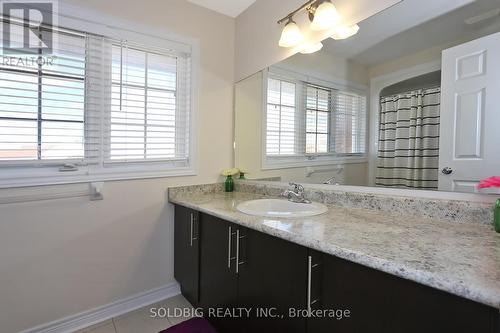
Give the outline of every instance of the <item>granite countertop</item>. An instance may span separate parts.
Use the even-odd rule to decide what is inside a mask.
[[[364,209],[343,207],[328,205],[329,211],[322,215],[308,218],[294,219],[260,217],[247,215],[237,211],[236,206],[243,201],[267,197],[261,194],[240,192],[227,193],[221,192],[208,193],[183,191],[168,192],[170,202],[188,207],[313,249],[448,292],[495,308],[500,309],[500,234],[495,233],[492,226],[464,223],[459,223]]]

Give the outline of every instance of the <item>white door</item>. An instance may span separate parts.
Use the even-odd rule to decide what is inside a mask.
[[[491,176],[500,175],[500,33],[496,33],[443,51],[442,60],[442,84],[440,130],[440,155],[439,190],[466,192],[477,192],[476,186],[480,180]]]

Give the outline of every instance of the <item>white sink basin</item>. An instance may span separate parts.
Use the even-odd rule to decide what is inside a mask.
[[[266,217],[297,218],[314,216],[322,214],[328,211],[328,209],[325,205],[318,203],[312,203],[308,204],[304,203],[295,203],[287,200],[275,199],[260,199],[258,200],[254,200],[242,202],[236,207],[238,211],[250,215]]]

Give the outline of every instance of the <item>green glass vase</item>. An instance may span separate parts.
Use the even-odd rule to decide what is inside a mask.
[[[496,232],[500,233],[500,200],[499,198],[496,202],[494,209],[494,225]]]
[[[225,192],[233,192],[234,190],[234,181],[232,176],[230,174],[226,179],[224,184],[225,188]]]

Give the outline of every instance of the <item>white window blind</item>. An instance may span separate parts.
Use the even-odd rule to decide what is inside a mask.
[[[0,168],[10,171],[0,174],[0,184],[11,174],[17,177],[27,177],[34,168],[68,175],[67,168],[59,168],[67,164],[75,165],[68,171],[83,171],[85,175],[102,175],[101,179],[107,179],[112,172],[151,174],[174,174],[191,173],[190,139],[191,113],[191,60],[190,47],[180,43],[168,43],[158,39],[158,44],[169,45],[164,48],[157,45],[145,45],[67,29],[42,27],[38,32],[42,35],[51,31],[57,35],[57,43],[53,53],[47,56],[42,50],[37,54],[4,55],[1,49],[2,56],[20,60],[0,63]],[[43,57],[37,64],[38,55]]]
[[[54,54],[58,59],[51,64],[44,61],[34,61],[32,55],[27,54],[14,57],[10,54],[5,55],[2,42],[1,55],[11,60],[0,63],[0,165],[25,164],[38,165],[71,162],[83,162],[86,158],[84,143],[84,133],[85,121],[84,117],[86,41],[85,35],[63,30],[53,31],[57,36],[59,48]],[[49,33],[42,28],[38,32],[42,34]]]
[[[188,69],[190,60],[187,55],[171,54],[139,47],[122,42],[112,44],[112,86],[111,109],[106,140],[110,143],[105,150],[105,163],[113,163],[155,161],[171,161],[177,163],[187,163],[189,142],[189,73]]]
[[[317,86],[310,85],[306,85],[306,146],[305,150],[306,154],[325,154],[329,152],[330,117],[331,111],[331,90]]]
[[[333,134],[332,137],[331,151],[337,155],[349,156],[364,155],[366,150],[366,97],[353,93],[333,90],[333,117],[331,129]]]
[[[270,78],[268,82],[267,109],[266,124],[267,124],[266,139],[266,149],[267,155],[294,155],[296,151],[296,109],[296,84],[288,81]]]
[[[332,159],[352,157],[361,157],[365,156],[366,132],[366,97],[360,94],[310,83],[304,81],[284,78],[281,74],[278,78],[271,75],[268,79],[266,120],[266,155],[270,161],[279,161],[280,156],[291,163],[295,162]]]

